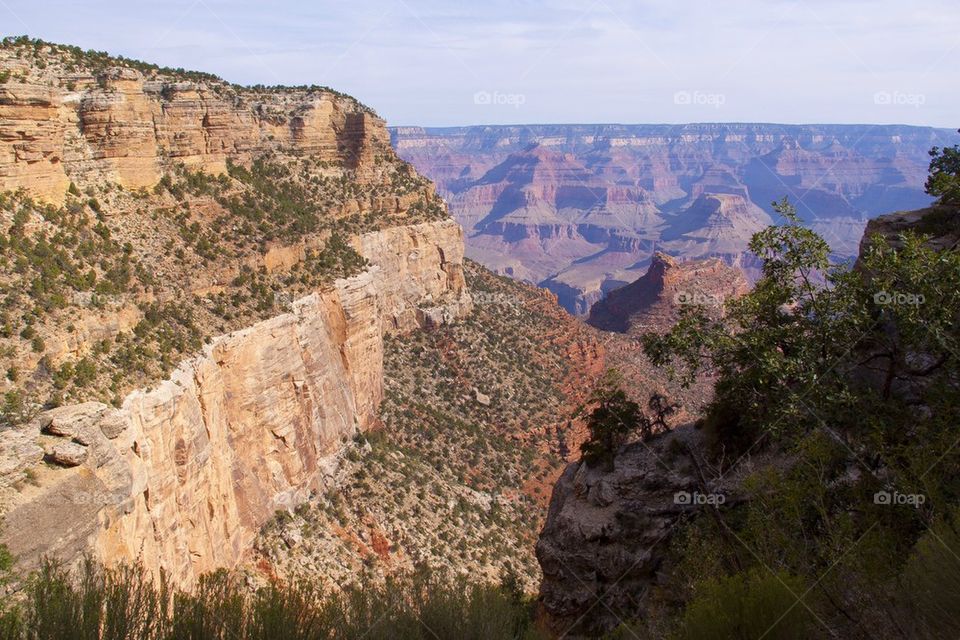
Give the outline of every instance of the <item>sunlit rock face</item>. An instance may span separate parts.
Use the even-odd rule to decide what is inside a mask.
[[[239,564],[261,525],[279,509],[292,508],[326,486],[344,441],[372,426],[383,392],[383,340],[386,333],[410,331],[455,320],[471,310],[471,300],[464,283],[462,231],[454,221],[391,228],[358,236],[354,242],[371,265],[365,272],[294,302],[291,311],[213,340],[202,354],[182,364],[167,381],[130,394],[118,410],[97,402],[66,406],[42,414],[27,427],[0,432],[0,486],[9,490],[8,482],[46,458],[32,482],[4,494],[3,540],[27,570],[44,554],[72,561],[88,551],[105,562],[140,561],[151,571],[165,570],[176,584],[189,585],[202,573]]]

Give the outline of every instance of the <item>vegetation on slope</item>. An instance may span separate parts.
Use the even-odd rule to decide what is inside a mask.
[[[472,584],[463,579],[422,572],[391,577],[384,584],[366,584],[335,591],[326,590],[313,581],[274,582],[253,592],[236,577],[222,571],[205,576],[192,592],[174,591],[163,581],[156,583],[134,566],[107,571],[89,562],[74,574],[47,563],[30,583],[23,603],[0,610],[0,640],[60,640],[66,638],[89,640],[356,640],[360,638],[400,640],[448,638],[503,640],[538,637],[531,624],[530,605],[513,584],[491,585]]]
[[[90,399],[119,403],[128,391],[159,381],[209,339],[287,310],[292,300],[366,268],[366,262],[349,243],[350,236],[398,223],[392,216],[372,205],[379,200],[424,190],[427,183],[407,166],[386,155],[377,159],[378,179],[360,183],[341,167],[315,159],[272,154],[256,158],[249,167],[228,163],[228,173],[216,177],[175,166],[152,191],[127,191],[109,184],[82,192],[72,184],[62,207],[39,203],[21,192],[0,194],[0,250],[0,372],[13,384],[0,405],[0,423],[20,423],[41,408]],[[401,221],[409,224],[447,217],[437,198],[414,202]],[[273,249],[298,255],[291,265],[268,265],[264,256]],[[366,202],[364,215],[343,213],[345,202]]]
[[[468,260],[466,267],[467,282],[475,298],[474,312],[457,324],[387,339],[385,365],[386,397],[380,412],[383,428],[360,438],[347,455],[332,489],[290,515],[283,512],[266,528],[258,545],[272,569],[283,575],[321,574],[336,582],[347,582],[364,573],[380,578],[395,570],[420,566],[438,567],[490,582],[510,575],[525,591],[534,592],[540,577],[533,550],[553,481],[577,440],[574,418],[596,374],[594,333],[567,315],[544,292],[494,275]]]
[[[924,238],[908,233],[894,250],[883,237],[874,239],[856,269],[830,267],[826,242],[800,225],[787,201],[777,204],[787,223],[756,234],[750,248],[764,260],[763,276],[749,295],[730,304],[725,319],[717,321],[689,307],[669,335],[646,337],[646,349],[659,365],[673,364],[686,377],[708,368],[719,376],[715,397],[701,425],[713,438],[717,475],[765,451],[772,463],[759,465],[742,487],[744,500],[687,524],[673,542],[672,562],[651,601],[651,617],[629,630],[639,637],[742,638],[757,630],[769,638],[818,637],[873,638],[955,637],[958,631],[960,552],[958,539],[960,385],[960,252],[929,249]],[[826,286],[814,284],[817,271],[825,276]]]

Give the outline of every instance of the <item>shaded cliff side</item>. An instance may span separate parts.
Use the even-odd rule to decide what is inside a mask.
[[[825,635],[841,637],[915,638],[916,612],[903,605],[918,594],[903,590],[903,578],[930,516],[919,508],[896,503],[896,496],[910,494],[932,512],[955,505],[957,455],[951,451],[957,408],[957,375],[955,366],[958,214],[957,208],[941,206],[886,215],[870,222],[861,247],[861,264],[886,265],[885,271],[856,271],[833,286],[840,301],[825,318],[815,318],[815,331],[791,336],[818,352],[817,332],[837,331],[834,321],[863,323],[832,345],[833,351],[821,361],[809,353],[793,357],[812,370],[815,383],[794,383],[789,374],[775,378],[792,363],[778,361],[758,384],[760,401],[751,399],[735,381],[750,380],[753,362],[764,362],[754,347],[743,354],[746,365],[720,379],[719,399],[705,419],[618,449],[612,471],[572,462],[557,483],[536,552],[544,574],[540,595],[547,622],[564,637],[598,637],[621,625],[641,636],[661,637],[684,630],[679,637],[705,637],[689,631],[691,603],[711,592],[703,585],[724,585],[723,595],[735,593],[735,582],[757,567],[761,575],[797,576],[822,594],[806,601],[810,627]],[[726,621],[709,614],[710,628],[730,628],[748,615],[773,631],[799,599],[789,596],[785,605],[738,612]],[[773,417],[743,442],[737,441],[750,410]],[[899,253],[888,253],[885,264],[865,248],[872,235],[882,235]],[[927,295],[906,312],[889,298],[919,291]],[[744,323],[739,332],[746,345],[766,328]],[[901,238],[908,230],[927,235],[926,245]],[[923,266],[904,275],[896,269],[913,259]],[[919,483],[910,466],[916,459],[932,461],[922,463]],[[942,574],[927,578],[939,590],[947,582]],[[890,626],[891,610],[901,615],[902,627]],[[798,402],[800,411],[775,413],[791,402]],[[898,358],[901,352],[911,353],[906,365]]]

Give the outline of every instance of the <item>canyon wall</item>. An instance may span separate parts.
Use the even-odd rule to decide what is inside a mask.
[[[384,336],[443,324],[465,315],[472,305],[463,275],[463,232],[436,201],[433,187],[394,156],[384,121],[353,98],[323,87],[241,88],[207,74],[176,70],[27,39],[6,39],[0,47],[0,193],[18,190],[84,219],[96,217],[103,234],[122,244],[149,281],[137,275],[123,288],[106,294],[96,317],[64,298],[63,306],[36,322],[48,340],[33,352],[14,334],[7,348],[24,373],[2,381],[0,393],[26,393],[71,355],[89,355],[92,343],[134,334],[143,309],[158,300],[184,306],[187,315],[218,304],[235,313],[254,293],[238,276],[255,272],[272,296],[259,321],[224,326],[227,314],[196,321],[206,345],[154,386],[115,395],[114,405],[79,401],[106,394],[87,394],[23,423],[0,415],[0,536],[25,572],[36,567],[43,554],[71,561],[88,552],[104,562],[139,561],[150,571],[165,570],[175,585],[188,586],[203,572],[238,565],[262,525],[279,509],[290,509],[328,486],[345,441],[376,426],[383,393]],[[335,233],[368,262],[357,275],[336,280],[308,279],[349,254],[317,255]],[[211,174],[224,173],[230,161],[247,168],[247,182],[194,177],[212,189],[183,187],[179,164]],[[265,218],[282,216],[281,208],[296,209],[301,225],[281,239]],[[54,236],[53,224],[35,215],[26,226],[24,245]],[[201,257],[196,247],[200,234],[219,243],[217,252]],[[253,161],[263,158],[290,175],[257,173]],[[184,223],[178,231],[165,221],[163,212],[176,211]],[[273,306],[273,292],[299,298],[288,305]],[[246,213],[258,223],[245,235],[237,231]],[[11,220],[15,197],[5,193],[4,221]],[[239,194],[248,199],[245,207],[227,207]]]
[[[238,564],[262,524],[279,509],[289,509],[325,488],[344,441],[374,425],[383,387],[383,335],[452,320],[471,309],[462,271],[462,231],[453,220],[387,229],[358,236],[354,242],[371,265],[366,271],[294,302],[289,312],[211,341],[202,354],[182,364],[171,377],[154,388],[132,392],[118,409],[94,402],[63,407],[43,413],[27,427],[0,432],[0,477],[30,468],[29,480],[3,496],[5,514],[2,538],[26,570],[35,566],[42,553],[72,560],[89,551],[105,562],[140,560],[148,570],[166,570],[175,584],[190,585],[201,573]],[[56,465],[39,464],[42,459],[56,461]]]
[[[788,196],[806,223],[827,240],[837,257],[854,258],[867,220],[889,211],[927,206],[932,200],[924,191],[931,147],[953,145],[959,140],[954,130],[896,125],[792,125],[749,123],[697,123],[672,125],[614,124],[479,126],[443,128],[397,127],[390,132],[397,153],[434,181],[466,231],[468,255],[498,273],[539,284],[558,294],[561,304],[574,314],[585,315],[593,302],[642,275],[656,251],[684,259],[718,257],[756,277],[758,264],[746,247],[752,233],[777,219],[770,202]]]
[[[23,187],[32,195],[60,204],[71,181],[79,185],[109,182],[130,189],[155,186],[170,163],[179,163],[214,174],[225,170],[228,157],[238,162],[269,150],[303,153],[324,161],[339,162],[361,174],[371,166],[375,155],[388,150],[389,137],[383,121],[353,99],[328,90],[314,89],[275,91],[239,89],[222,82],[195,82],[148,78],[135,69],[114,68],[97,75],[82,73],[46,74],[0,50],[0,66],[7,71],[32,73],[28,83],[11,79],[0,85],[0,191]]]

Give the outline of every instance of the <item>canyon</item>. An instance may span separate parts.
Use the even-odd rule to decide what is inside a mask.
[[[372,268],[360,275],[338,281],[333,291],[316,293],[294,301],[290,312],[212,340],[200,355],[185,363],[154,389],[132,392],[118,409],[94,401],[45,411],[25,428],[0,432],[3,449],[19,453],[4,471],[11,475],[33,469],[32,481],[5,499],[3,540],[28,569],[43,555],[72,558],[87,550],[106,562],[139,561],[150,571],[164,570],[176,584],[190,584],[206,571],[235,566],[251,547],[261,525],[279,509],[292,509],[326,487],[324,479],[332,474],[344,441],[372,427],[383,395],[383,339],[388,333],[439,324],[462,316],[471,308],[462,273],[460,228],[453,222],[392,229],[359,237]],[[63,462],[58,452],[71,446],[81,457]],[[67,466],[41,464],[45,455]],[[427,246],[434,255],[419,256],[416,248]]]
[[[66,566],[140,567],[142,585],[163,575],[189,608],[226,583],[298,629],[316,603],[333,602],[356,628],[399,637],[394,619],[377,608],[382,595],[406,613],[429,599],[452,618],[518,616],[503,633],[542,632],[561,637],[719,637],[693,624],[703,610],[710,625],[755,615],[776,635],[803,606],[837,637],[883,637],[919,543],[941,525],[939,513],[877,502],[878,491],[914,490],[952,509],[958,496],[957,415],[958,212],[956,202],[932,204],[924,188],[929,147],[958,141],[954,131],[904,126],[734,124],[513,126],[391,129],[371,108],[328,87],[239,87],[209,74],[167,68],[22,37],[0,43],[0,507],[0,593],[30,600],[22,579],[51,559]],[[771,201],[786,195],[829,246],[798,225],[776,227]],[[425,577],[421,592],[395,599],[396,580]],[[415,620],[413,637],[462,637]],[[3,599],[0,628],[11,621]]]
[[[954,130],[891,125],[702,124],[676,125],[552,125],[478,126],[445,128],[393,127],[390,136],[397,153],[434,181],[466,231],[467,255],[493,270],[551,289],[569,312],[583,316],[606,294],[641,277],[656,251],[682,259],[716,257],[744,269],[750,279],[756,279],[758,262],[745,248],[752,234],[775,220],[770,202],[789,196],[805,222],[828,240],[837,260],[853,259],[868,219],[892,210],[921,208],[932,201],[923,188],[931,147],[957,143],[958,137]]]
[[[45,556],[73,562],[87,554],[106,564],[134,561],[184,587],[216,568],[235,568],[251,550],[262,526],[279,510],[291,510],[327,488],[348,442],[376,426],[384,387],[384,343],[388,336],[437,327],[469,314],[472,304],[464,279],[462,228],[446,216],[430,185],[393,156],[383,120],[351,98],[327,89],[244,90],[204,74],[166,70],[56,45],[6,40],[0,52],[0,189],[6,191],[1,218],[8,231],[4,246],[42,282],[52,304],[33,308],[20,297],[24,268],[12,269],[5,256],[0,281],[6,305],[3,338],[3,427],[0,431],[0,538],[26,572]],[[236,216],[224,227],[228,209],[247,212],[259,225],[255,242]],[[286,182],[259,176],[284,164],[299,168]],[[82,243],[100,254],[88,263]],[[83,283],[70,275],[90,269]]]

